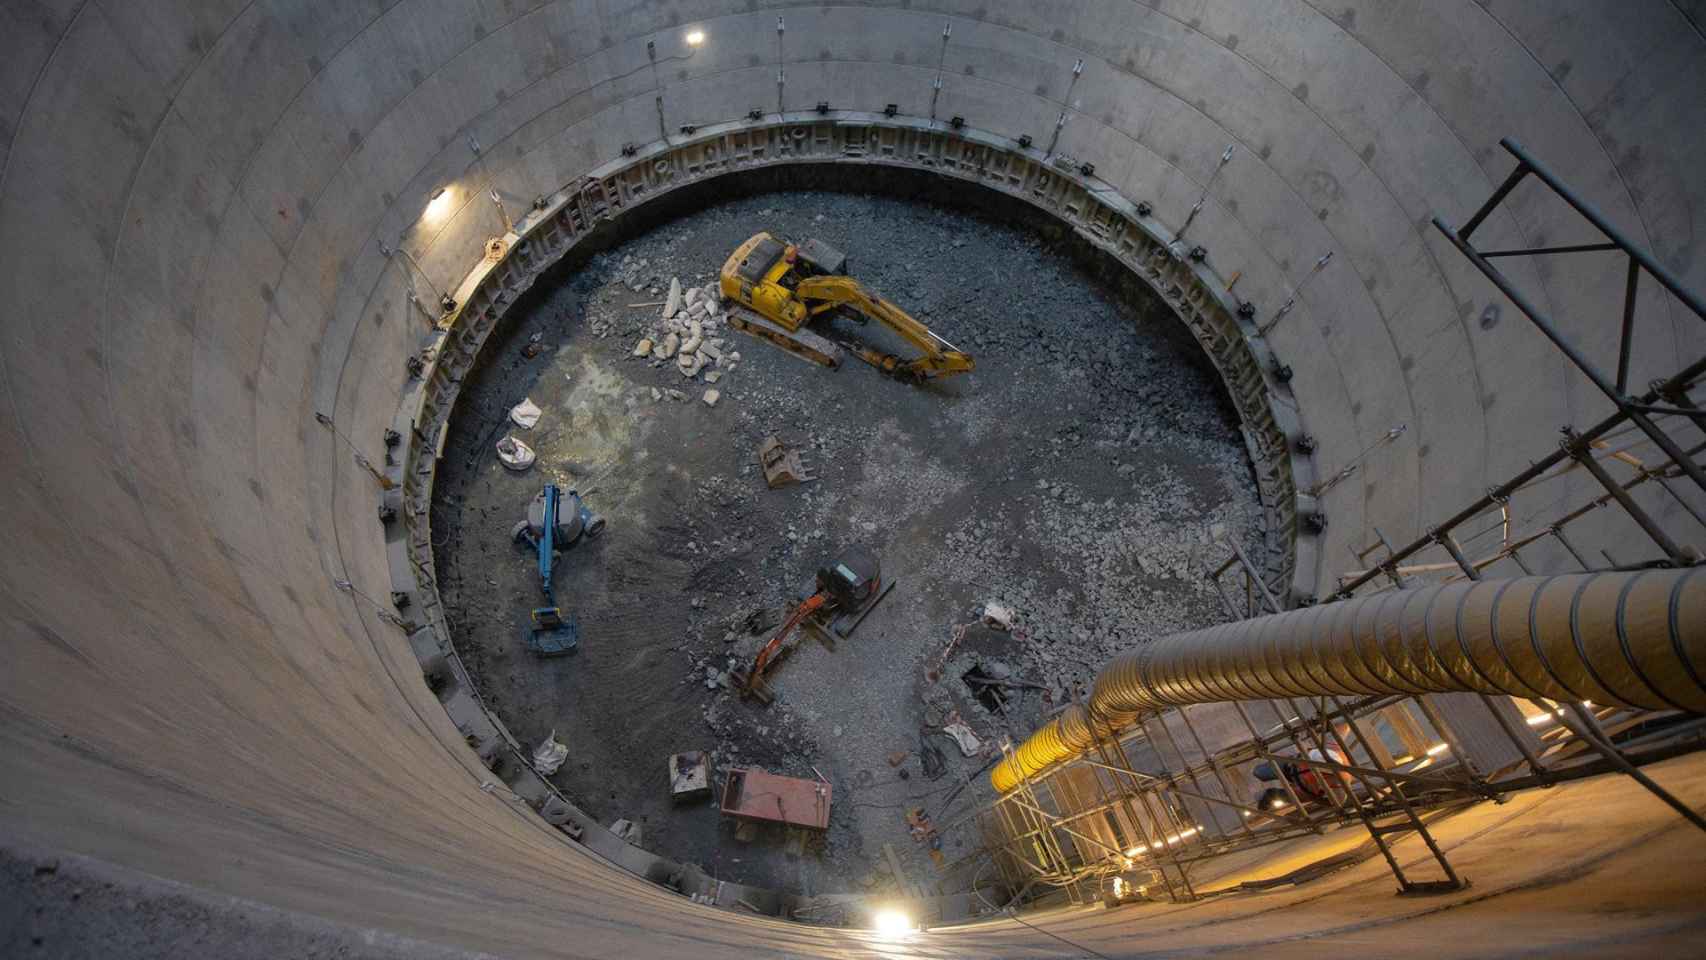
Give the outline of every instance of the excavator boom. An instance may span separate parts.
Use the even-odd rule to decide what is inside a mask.
[[[776,657],[786,639],[801,623],[831,602],[830,594],[819,591],[796,606],[775,635],[759,650],[749,671],[733,670],[732,675],[743,695],[755,695],[768,704],[772,697],[764,677],[766,671]]]
[[[865,347],[850,347],[858,356],[885,372],[916,380],[923,380],[972,371],[975,365],[973,358],[958,349],[901,309],[848,276],[818,276],[801,279],[794,292],[806,304],[811,314],[815,315],[840,307],[851,308],[893,330],[922,352],[923,356],[910,361]]]

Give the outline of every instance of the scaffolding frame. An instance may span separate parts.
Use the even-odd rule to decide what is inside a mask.
[[[1342,577],[1335,599],[1348,598],[1383,575],[1400,587],[1407,575],[1457,569],[1473,579],[1490,565],[1509,558],[1525,575],[1534,573],[1519,551],[1550,536],[1586,571],[1693,565],[1702,559],[1693,548],[1682,546],[1630,492],[1652,481],[1706,530],[1706,515],[1677,489],[1676,481],[1685,480],[1706,493],[1706,470],[1696,459],[1706,448],[1706,414],[1690,395],[1706,372],[1706,354],[1668,378],[1654,379],[1642,395],[1630,395],[1628,382],[1640,279],[1646,273],[1699,320],[1706,323],[1706,305],[1642,248],[1628,240],[1595,209],[1509,137],[1500,143],[1518,161],[1514,169],[1461,229],[1436,216],[1431,223],[1612,403],[1616,411],[1585,429],[1564,426],[1559,447],[1401,548],[1385,544],[1387,556],[1379,565]],[[1545,256],[1617,251],[1627,258],[1615,376],[1610,377],[1580,351],[1492,260],[1515,256]],[[1604,242],[1520,249],[1481,250],[1472,243],[1472,235],[1527,177],[1533,176],[1606,238]],[[1523,535],[1512,534],[1508,505],[1512,495],[1579,467],[1588,471],[1605,493]],[[1645,561],[1620,561],[1607,555],[1607,566],[1591,563],[1565,531],[1567,525],[1612,504],[1656,546],[1661,556]],[[1467,559],[1455,532],[1466,524],[1493,511],[1500,514],[1501,546],[1476,562]],[[1450,554],[1450,564],[1404,566],[1405,562],[1436,544]],[[1613,459],[1633,467],[1635,476],[1623,482],[1614,478],[1603,461]],[[1657,447],[1660,457],[1638,459],[1630,450],[1646,444]],[[1645,439],[1614,449],[1611,442],[1633,432]]]
[[[1343,699],[1328,696],[1231,703],[1250,738],[1210,750],[1190,714],[1220,705],[1174,708],[1147,715],[1117,736],[1098,741],[1090,753],[1043,770],[977,814],[985,847],[1014,902],[1035,898],[1040,890],[1062,890],[1074,904],[1108,899],[1108,880],[1149,873],[1148,887],[1179,903],[1203,896],[1190,870],[1217,857],[1360,823],[1398,881],[1400,894],[1448,891],[1467,885],[1427,830],[1424,814],[1484,800],[1502,802],[1508,793],[1611,772],[1625,773],[1704,831],[1706,821],[1639,770],[1640,766],[1706,747],[1706,719],[1671,711],[1638,711],[1582,703],[1537,701],[1526,715],[1511,697],[1478,696],[1447,715],[1431,695]],[[1375,544],[1351,551],[1362,568],[1340,576],[1331,600],[1414,585],[1413,580],[1479,580],[1488,568],[1507,559],[1525,576],[1535,572],[1520,551],[1549,538],[1584,572],[1696,565],[1702,557],[1635,500],[1632,491],[1653,483],[1706,532],[1706,513],[1685,494],[1706,491],[1706,471],[1696,458],[1706,449],[1706,414],[1690,395],[1706,372],[1705,355],[1633,396],[1628,385],[1640,280],[1645,273],[1704,323],[1706,303],[1509,137],[1500,143],[1517,161],[1514,169],[1460,229],[1435,216],[1433,224],[1612,404],[1616,411],[1584,429],[1564,426],[1559,447],[1423,534],[1396,548],[1377,527]],[[1609,252],[1627,257],[1615,372],[1609,375],[1593,362],[1493,263],[1498,259]],[[1471,242],[1476,230],[1531,176],[1602,235],[1600,242],[1484,251]],[[1240,545],[1230,541],[1231,556],[1202,570],[1234,620],[1282,611],[1282,601]],[[1589,474],[1604,492],[1521,533],[1513,529],[1510,497],[1578,468]],[[1286,776],[1277,778],[1289,801],[1283,814],[1236,800],[1236,770],[1260,763],[1306,762],[1326,796],[1305,800]],[[1591,562],[1568,533],[1569,525],[1609,507],[1654,548],[1646,558]],[[1394,711],[1423,718],[1440,741],[1422,758],[1397,759],[1364,729]],[[1391,850],[1390,837],[1414,833],[1427,847],[1439,878],[1412,880]],[[1472,561],[1464,548],[1494,533],[1500,544]],[[1279,722],[1264,730],[1251,713],[1265,706]],[[1449,562],[1418,563],[1419,554],[1437,546]],[[1633,476],[1619,481],[1607,467],[1613,462],[1632,468]],[[1463,528],[1491,514],[1493,523],[1472,533]],[[1182,749],[1174,728],[1185,732],[1195,753]],[[1235,810],[1230,824],[1213,810]],[[1636,456],[1647,445],[1658,455]]]

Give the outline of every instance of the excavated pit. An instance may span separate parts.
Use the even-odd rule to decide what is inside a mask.
[[[1022,204],[891,172],[875,177],[794,169],[719,184],[718,192],[684,191],[610,226],[598,252],[564,263],[509,314],[464,385],[436,481],[432,522],[440,586],[453,639],[486,702],[529,747],[555,732],[570,754],[552,782],[597,820],[637,822],[644,848],[739,882],[812,894],[882,889],[889,844],[913,877],[942,875],[907,829],[906,812],[919,807],[944,826],[988,797],[985,752],[968,756],[941,729],[959,715],[990,751],[1001,736],[1021,737],[1086,683],[1105,656],[1151,635],[1220,621],[1224,614],[1199,571],[1213,541],[1261,542],[1264,520],[1236,419],[1211,366],[1168,308],[1114,263]],[[975,373],[918,388],[895,382],[850,358],[838,372],[815,367],[733,330],[719,334],[742,359],[715,384],[721,400],[707,407],[703,379],[630,355],[637,340],[660,329],[658,302],[674,276],[687,285],[709,283],[730,250],[757,230],[826,240],[849,254],[852,273],[978,359]],[[778,834],[742,843],[710,803],[672,804],[667,757],[688,750],[710,750],[717,771],[739,764],[834,783],[834,815],[821,849],[790,858]],[[834,651],[807,639],[771,674],[778,701],[767,708],[731,693],[726,672],[749,659],[819,566],[853,543],[874,549],[896,590]],[[583,640],[574,656],[540,661],[522,648],[528,609],[540,602],[533,553],[511,542],[510,527],[546,480],[580,490],[610,527],[561,555],[556,597],[579,616]],[[770,491],[756,462],[759,443],[772,434],[800,447],[817,480]],[[525,475],[504,470],[493,445],[509,432],[536,448],[540,461]],[[988,600],[1017,610],[1019,627],[1007,633],[975,623]],[[949,865],[977,845],[970,826],[944,830],[942,860]],[[516,430],[506,412],[526,396],[545,411],[533,430]],[[999,689],[966,678],[1020,683]]]

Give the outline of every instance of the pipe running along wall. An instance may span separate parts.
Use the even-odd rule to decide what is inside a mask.
[[[1167,636],[1111,660],[1098,675],[1086,705],[1074,705],[1032,735],[990,773],[993,786],[1003,794],[1056,763],[1072,759],[1147,713],[1171,706],[1305,696],[1474,692],[1706,713],[1706,570],[1693,568],[1460,582],[1384,593]]]

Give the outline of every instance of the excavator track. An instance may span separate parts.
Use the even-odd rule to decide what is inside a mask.
[[[729,310],[728,321],[731,326],[745,333],[765,340],[806,361],[833,369],[839,367],[843,354],[843,348],[823,337],[803,329],[791,333],[748,308],[735,304]]]

